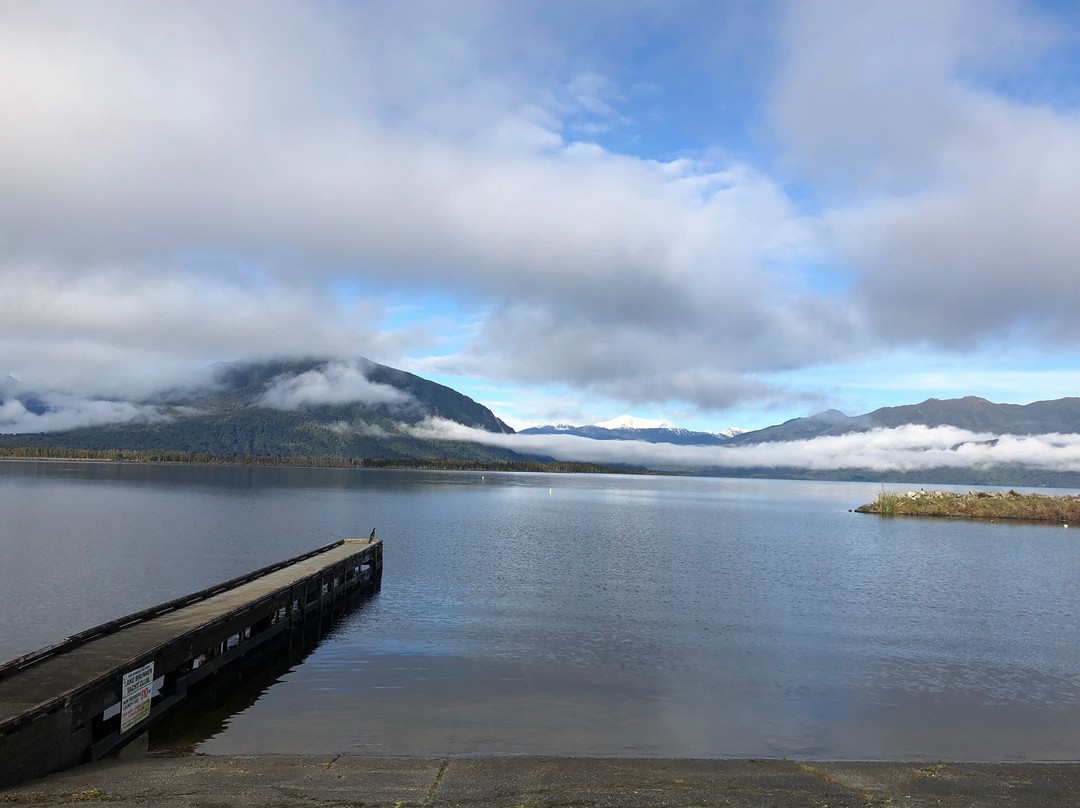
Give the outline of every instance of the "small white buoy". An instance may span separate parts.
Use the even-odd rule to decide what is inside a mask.
[[[551,495],[553,490],[552,488],[549,488],[549,495]]]

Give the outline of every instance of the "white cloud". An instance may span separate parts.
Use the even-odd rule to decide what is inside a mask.
[[[1061,471],[1080,471],[1080,434],[1055,434],[1024,436],[975,433],[954,427],[929,427],[917,425],[793,441],[734,446],[689,446],[638,441],[604,441],[568,435],[495,435],[440,419],[431,419],[410,430],[420,437],[465,440],[571,461],[641,465],[656,468],[769,468],[792,467],[820,470],[862,468],[877,471],[912,471],[943,467],[982,469],[1011,464]]]
[[[836,259],[851,269],[855,300],[882,337],[899,344],[929,343],[966,350],[991,337],[1071,347],[1078,332],[1073,303],[1080,291],[1080,276],[1075,272],[1080,242],[1074,219],[1080,204],[1080,118],[1072,105],[1055,106],[1053,93],[1008,94],[1009,83],[1017,83],[1069,35],[1027,4],[993,0],[914,0],[878,3],[822,2],[792,4],[785,28],[785,58],[772,92],[769,114],[793,167],[813,181],[827,208],[822,218],[834,239]]]
[[[249,283],[231,276],[169,274],[150,268],[87,267],[76,276],[53,265],[21,264],[0,271],[0,370],[21,376],[29,387],[40,390],[63,390],[138,398],[164,387],[178,386],[203,379],[206,366],[216,359],[253,359],[294,355],[395,355],[408,346],[426,345],[431,338],[420,329],[380,332],[376,327],[384,317],[381,305],[374,303],[341,303],[325,292],[305,286]]]
[[[346,342],[379,359],[392,360],[417,341],[379,335],[332,309],[340,280],[410,288],[433,284],[494,313],[464,357],[504,379],[595,385],[636,399],[685,398],[712,408],[755,389],[737,378],[749,368],[781,369],[847,353],[850,334],[863,328],[851,311],[831,306],[799,281],[798,261],[820,250],[819,229],[796,211],[777,182],[739,161],[649,160],[574,141],[567,125],[614,121],[623,96],[613,80],[592,69],[561,75],[561,58],[541,43],[546,33],[478,6],[320,6],[295,1],[257,7],[211,2],[96,5],[46,3],[0,9],[0,100],[10,124],[0,132],[0,277],[44,265],[54,280],[34,281],[18,334],[37,346],[54,340],[57,322],[71,322],[70,362],[130,367],[178,355],[216,358],[288,345],[291,353],[325,353]],[[586,351],[553,351],[537,363],[533,327],[540,320],[551,343],[593,347]],[[638,362],[612,361],[601,345],[615,338]],[[0,362],[25,355],[13,343],[0,346]],[[687,385],[708,366],[717,380]],[[519,66],[534,59],[546,68],[526,75]],[[58,285],[68,290],[53,303],[48,292]],[[200,255],[236,257],[209,264]],[[338,316],[318,319],[323,304]],[[200,320],[197,302],[212,302]]]
[[[42,402],[48,406],[44,412],[35,412],[27,409],[19,400],[13,398],[0,402],[0,434],[18,434],[63,431],[80,428],[135,422],[152,423],[169,420],[173,416],[166,410],[159,407],[137,405],[129,402],[82,399],[76,397],[60,395],[45,396]]]
[[[373,296],[434,290],[484,321],[465,347],[430,365],[509,383],[562,385],[580,394],[710,411],[747,402],[774,404],[798,399],[773,380],[792,369],[859,361],[895,345],[967,345],[995,335],[1072,345],[1080,238],[1073,223],[1080,199],[1080,122],[1071,108],[1004,95],[995,79],[1018,75],[1063,38],[1022,4],[968,0],[786,3],[776,42],[772,6],[631,3],[519,4],[415,2],[338,4],[281,0],[253,5],[212,0],[90,3],[41,0],[0,5],[0,177],[0,368],[58,388],[138,390],[215,360],[273,355],[367,355],[390,364],[436,343],[440,317],[394,332]],[[764,107],[761,126],[704,95],[692,104],[701,119],[649,129],[630,107],[646,85],[657,98],[678,96],[659,79],[698,71],[704,88],[738,72],[767,72],[748,52],[779,53],[769,88],[747,87],[746,108]],[[648,42],[660,31],[673,46],[667,72],[620,58],[620,44],[596,54],[597,32],[615,30]],[[779,160],[753,154],[761,140],[779,149]],[[705,53],[741,53],[734,67]]]
[[[371,382],[360,365],[335,361],[297,375],[276,377],[267,388],[259,402],[263,406],[284,410],[294,410],[304,406],[318,405],[359,403],[369,405],[389,405],[400,406],[414,401],[408,394],[392,386]]]

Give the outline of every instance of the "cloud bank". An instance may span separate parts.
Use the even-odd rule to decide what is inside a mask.
[[[259,401],[261,405],[280,410],[294,410],[306,406],[358,403],[368,405],[404,405],[414,400],[408,394],[392,386],[371,382],[366,376],[361,366],[345,362],[335,361],[297,375],[282,375],[274,378]]]
[[[823,470],[861,468],[876,471],[916,471],[941,467],[981,469],[1013,464],[1058,471],[1080,471],[1080,434],[1053,434],[1025,436],[976,433],[954,427],[930,427],[914,425],[805,440],[733,446],[689,446],[638,441],[595,440],[571,435],[496,435],[441,419],[430,419],[415,427],[403,427],[419,437],[464,440],[502,447],[524,453],[551,456],[558,460],[638,465],[661,469],[746,468],[778,468],[789,467]]]
[[[1059,97],[1050,65],[1067,56],[1070,28],[1028,3],[957,0],[854,4],[838,1],[791,4],[782,32],[785,60],[771,94],[770,116],[793,164],[833,203],[822,217],[837,248],[835,255],[854,271],[854,301],[886,339],[964,348],[992,336],[1020,335],[1059,345],[1079,334],[1071,303],[1080,289],[1075,267],[1080,251],[1080,235],[1072,222],[1080,202],[1080,121],[1071,89]]]
[[[363,355],[417,371],[567,388],[581,396],[607,395],[629,404],[675,402],[711,412],[738,404],[791,403],[805,394],[775,379],[798,369],[860,361],[896,347],[961,350],[1008,338],[1029,349],[1072,350],[1077,332],[1080,183],[1080,132],[1068,18],[1047,16],[1032,4],[994,0],[747,4],[467,2],[332,3],[315,1],[40,2],[0,4],[0,176],[0,372],[18,373],[37,386],[76,392],[136,391],[214,361],[282,355]],[[464,339],[446,340],[447,309],[476,324]],[[388,298],[434,300],[406,319],[387,309]],[[281,402],[306,402],[300,386],[279,392]]]
[[[89,427],[137,422],[154,423],[169,420],[174,416],[165,408],[134,404],[129,402],[86,399],[59,394],[42,397],[42,403],[48,408],[43,412],[37,412],[26,408],[22,402],[13,398],[0,402],[0,434],[18,434],[61,431]]]

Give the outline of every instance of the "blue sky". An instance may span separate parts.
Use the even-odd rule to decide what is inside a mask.
[[[0,2],[0,176],[0,373],[64,394],[135,396],[191,378],[212,362],[283,355],[365,356],[453,385],[514,424],[598,422],[626,412],[701,429],[754,428],[833,407],[849,412],[968,394],[1017,403],[1077,393],[1080,379],[1080,227],[1080,14],[1074,4],[996,0],[895,0],[891,2],[487,2]]]

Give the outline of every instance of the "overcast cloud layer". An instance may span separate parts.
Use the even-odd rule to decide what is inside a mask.
[[[218,360],[285,355],[364,355],[392,365],[524,385],[562,385],[582,397],[604,395],[632,405],[664,402],[702,410],[803,400],[807,392],[775,380],[783,372],[866,360],[896,348],[964,351],[997,340],[1073,356],[1080,266],[1080,118],[1076,114],[1075,20],[1046,15],[1033,4],[987,0],[762,3],[438,2],[12,2],[0,4],[0,371],[57,391],[141,393]],[[282,407],[318,398],[317,379],[274,391]],[[386,302],[416,300],[406,312]]]

